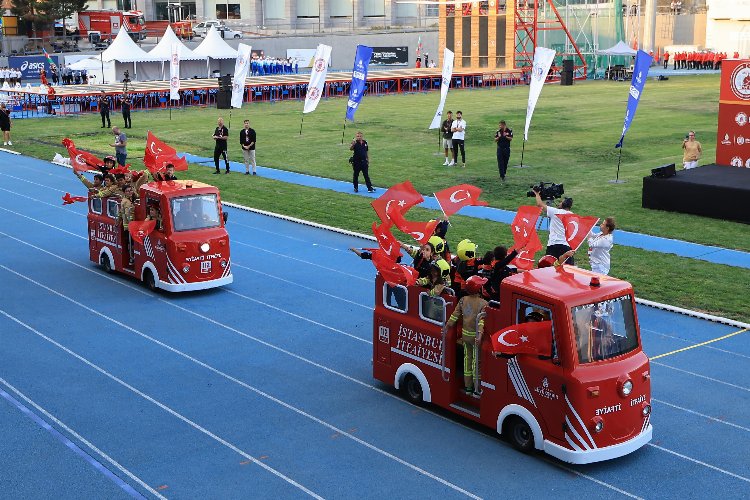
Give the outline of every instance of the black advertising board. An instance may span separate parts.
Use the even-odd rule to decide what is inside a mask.
[[[398,47],[373,47],[373,52],[370,65],[401,66],[407,66],[409,61],[408,56],[408,46],[400,46]]]

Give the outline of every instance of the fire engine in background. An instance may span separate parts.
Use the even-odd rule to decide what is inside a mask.
[[[103,39],[107,38],[112,39],[116,36],[121,26],[124,26],[131,38],[135,41],[139,41],[144,40],[147,36],[144,16],[141,11],[121,11],[99,10],[87,10],[78,13],[78,23],[81,36],[88,37],[91,41],[95,42],[99,40],[92,40],[89,34],[95,35],[97,34]]]
[[[160,222],[153,231],[143,237],[141,244],[134,237],[131,242],[120,217],[121,201],[119,197],[99,198],[90,195],[88,221],[90,258],[108,272],[115,271],[136,277],[152,290],[159,288],[174,292],[206,289],[232,283],[229,237],[225,228],[219,192],[216,187],[195,181],[150,182],[140,188],[139,198],[135,203],[134,221],[143,221],[149,213],[160,215]]]
[[[633,289],[629,283],[565,265],[564,269],[546,268],[529,271],[506,278],[502,283],[500,302],[490,302],[483,314],[484,334],[474,353],[479,362],[474,381],[475,394],[466,394],[464,390],[464,361],[460,321],[450,329],[443,328],[458,302],[454,295],[431,296],[425,288],[387,285],[379,274],[376,280],[373,338],[374,377],[403,391],[407,399],[417,404],[429,402],[494,429],[521,451],[541,450],[563,461],[578,464],[591,463],[623,456],[645,445],[652,438],[650,376],[649,360],[642,350]],[[493,332],[501,354],[494,352],[491,339]],[[543,346],[530,351],[522,345]]]

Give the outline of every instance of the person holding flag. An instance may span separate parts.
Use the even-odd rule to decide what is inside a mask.
[[[588,239],[589,251],[589,260],[592,272],[608,275],[610,268],[610,251],[613,246],[613,238],[612,234],[616,227],[614,218],[606,217],[600,226],[601,233],[597,234],[591,232]]]
[[[549,237],[546,249],[545,254],[557,258],[567,252],[571,249],[566,238],[565,228],[559,216],[572,213],[570,210],[573,204],[573,198],[564,198],[558,205],[558,207],[553,207],[546,204],[541,198],[538,190],[534,189],[536,200],[536,205],[545,210],[545,215],[550,218],[549,229]],[[574,265],[574,258],[571,256],[568,260],[569,264]]]

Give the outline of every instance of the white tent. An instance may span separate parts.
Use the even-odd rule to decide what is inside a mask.
[[[221,61],[224,60],[228,72],[234,70],[234,61],[236,60],[238,52],[230,46],[223,40],[213,25],[207,33],[205,38],[198,47],[193,50],[194,54],[208,58],[207,65],[209,76],[211,72],[211,60],[217,60],[219,64],[215,64],[215,68],[221,72]]]
[[[95,81],[98,83],[111,83],[116,82],[115,63],[114,61],[105,62],[99,57],[87,57],[89,58],[79,60],[67,66],[72,70],[85,70],[90,77],[95,75]]]
[[[180,76],[184,78],[198,75],[203,76],[206,70],[206,66],[205,62],[208,57],[197,55],[182,43],[172,30],[171,26],[168,26],[162,38],[159,42],[148,54],[160,61],[161,80],[164,80],[165,62],[170,61],[173,42],[180,44]]]
[[[597,55],[618,56],[635,56],[637,53],[637,51],[628,46],[625,42],[619,41],[618,43],[608,49],[597,51]]]
[[[116,74],[122,74],[126,70],[133,70],[131,75],[132,79],[137,80],[137,63],[142,62],[147,62],[156,60],[137,45],[128,34],[124,27],[121,27],[116,37],[110,46],[102,53],[101,57],[104,62],[114,61],[116,63]]]

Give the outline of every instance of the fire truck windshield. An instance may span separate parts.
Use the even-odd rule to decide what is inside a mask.
[[[573,307],[572,314],[579,363],[584,364],[609,359],[637,349],[638,343],[632,300],[630,294],[618,298],[596,303]]]
[[[215,194],[207,194],[203,195],[197,195],[175,198],[171,200],[171,209],[173,216],[173,224],[175,231],[184,231],[216,227],[220,225],[220,221],[217,197]]]
[[[139,25],[143,26],[145,25],[145,21],[143,17],[144,16],[133,16],[128,18],[128,22],[132,25]]]

